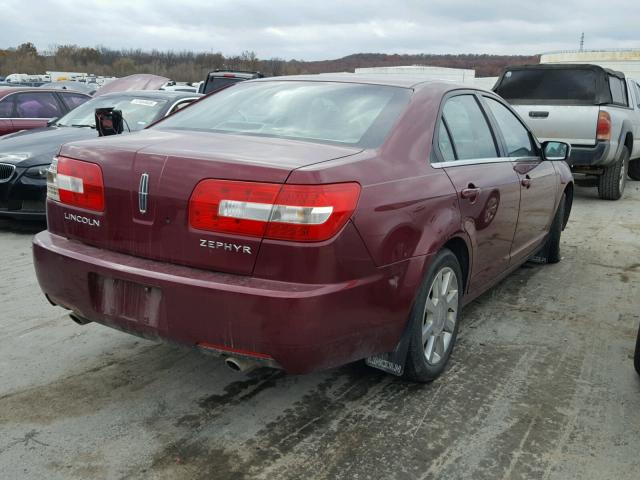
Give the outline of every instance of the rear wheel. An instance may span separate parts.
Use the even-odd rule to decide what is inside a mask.
[[[629,162],[628,170],[628,174],[630,178],[637,181],[640,180],[640,159],[636,159]]]
[[[411,314],[410,323],[411,339],[405,369],[405,377],[418,382],[428,382],[433,380],[441,374],[445,368],[456,340],[463,287],[461,268],[455,255],[449,249],[444,249],[437,254],[426,276]]]
[[[616,200],[620,199],[624,191],[626,180],[626,172],[629,159],[629,152],[627,148],[623,147],[621,156],[614,164],[606,168],[601,176],[599,177],[598,192],[601,199],[610,200]]]

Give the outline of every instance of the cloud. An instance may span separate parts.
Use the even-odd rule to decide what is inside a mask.
[[[604,8],[603,2],[594,0],[538,1],[476,0],[386,1],[370,0],[304,2],[289,0],[209,0],[205,1],[187,0],[101,0],[30,2],[23,0],[0,0],[0,47],[7,47],[31,40],[41,50],[58,44],[101,45],[113,48],[128,48],[215,51],[230,55],[253,49],[260,58],[280,57],[310,60],[335,58],[359,52],[408,53],[468,53],[533,54],[551,50],[577,48],[581,32],[585,32],[585,48],[613,48],[640,47],[640,39],[636,24],[640,14],[640,3],[636,0],[609,0]]]

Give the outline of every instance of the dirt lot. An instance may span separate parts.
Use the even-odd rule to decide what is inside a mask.
[[[287,376],[275,371],[259,370],[246,375],[234,373],[216,359],[187,350],[143,340],[98,325],[76,326],[60,308],[51,307],[40,294],[32,267],[29,239],[36,230],[11,223],[0,223],[1,278],[0,283],[0,471],[3,478],[87,479],[92,478],[224,479],[228,478],[299,479],[433,478],[514,479],[637,479],[640,471],[640,379],[632,369],[632,353],[640,317],[640,182],[630,183],[623,202],[597,201],[594,189],[578,189],[573,215],[563,238],[563,262],[552,266],[525,266],[465,310],[460,335],[448,372],[429,386],[414,385],[357,364],[308,376]]]

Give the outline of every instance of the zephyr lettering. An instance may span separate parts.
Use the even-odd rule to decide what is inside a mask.
[[[64,219],[68,221],[72,221],[77,223],[84,224],[91,226],[100,227],[100,220],[91,218],[85,216],[73,214],[66,212],[64,214]]]
[[[199,239],[200,247],[212,249],[220,249],[226,251],[247,254],[252,254],[251,246],[242,245],[214,240]]]

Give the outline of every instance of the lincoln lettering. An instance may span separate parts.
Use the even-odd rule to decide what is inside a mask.
[[[241,253],[246,254],[251,254],[251,247],[244,245],[239,245],[234,243],[230,243],[213,240],[200,239],[200,247],[214,249],[220,249],[225,251]]]
[[[91,218],[84,216],[74,214],[66,212],[64,214],[64,219],[69,221],[73,221],[78,223],[85,224],[91,226],[100,227],[100,220]]]

